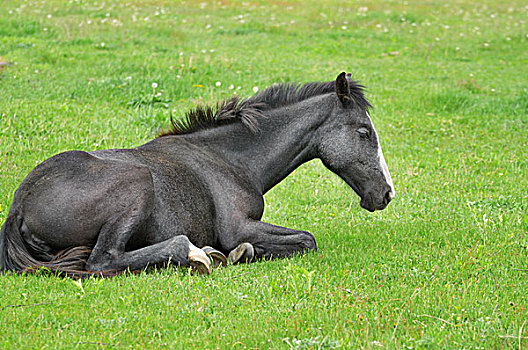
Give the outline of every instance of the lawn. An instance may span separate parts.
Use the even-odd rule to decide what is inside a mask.
[[[210,104],[237,94],[245,97],[276,82],[330,81],[344,70],[368,87],[367,96],[374,107],[371,112],[394,182],[397,196],[385,211],[369,213],[361,209],[352,190],[317,160],[304,165],[266,195],[265,222],[312,232],[318,241],[319,252],[287,259],[224,267],[208,276],[191,276],[187,270],[170,268],[107,279],[72,280],[45,275],[0,275],[0,348],[153,348],[200,349],[451,348],[528,348],[528,73],[528,7],[525,1],[353,1],[145,1],[5,1],[0,4],[0,220],[4,222],[16,187],[35,165],[58,152],[74,149],[89,150],[139,146],[169,124],[170,116],[179,117],[196,104]]]

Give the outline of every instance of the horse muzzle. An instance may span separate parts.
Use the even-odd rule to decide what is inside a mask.
[[[377,196],[370,192],[361,197],[360,206],[364,209],[368,210],[369,212],[373,212],[376,210],[382,210],[387,207],[387,206],[394,197],[394,191],[392,187],[387,190],[382,192],[383,195],[379,195]]]

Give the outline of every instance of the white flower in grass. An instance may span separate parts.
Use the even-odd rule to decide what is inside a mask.
[[[151,86],[152,86],[153,89],[156,89],[158,86],[159,85],[155,82],[153,82]]]
[[[253,87],[253,92],[256,93],[259,91],[259,88],[256,86]]]
[[[233,90],[234,89],[234,85],[232,83],[228,88],[229,90]]]
[[[103,42],[101,42],[100,45],[100,47],[104,48],[105,47],[105,43]]]
[[[218,80],[215,84],[216,87],[220,87],[221,86],[221,82],[219,81]]]

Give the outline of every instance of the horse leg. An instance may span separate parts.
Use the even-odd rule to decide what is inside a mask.
[[[127,269],[134,270],[142,269],[150,265],[155,265],[169,262],[181,266],[191,266],[195,272],[207,275],[210,271],[210,260],[203,251],[192,244],[187,237],[183,235],[175,236],[164,241],[132,251],[125,251],[126,244],[134,232],[138,231],[151,214],[153,198],[146,190],[141,196],[141,191],[136,191],[137,196],[128,203],[125,208],[121,208],[100,230],[96,243],[86,263],[86,269],[90,271],[107,271],[111,270],[120,271]]]
[[[94,254],[93,250],[87,263],[87,270],[94,271],[104,271],[115,270],[119,271],[127,269],[134,270],[139,270],[150,265],[156,265],[164,263],[170,263],[181,266],[191,266],[193,272],[200,274],[209,274],[211,267],[209,258],[204,251],[194,246],[185,235],[176,236],[162,242],[132,251],[119,254],[114,254],[110,256],[107,254]]]
[[[254,259],[269,258],[278,258],[285,257],[318,249],[314,238],[310,233],[273,225],[254,220],[248,220],[242,227],[231,242],[230,247],[229,261],[232,263],[249,262]]]

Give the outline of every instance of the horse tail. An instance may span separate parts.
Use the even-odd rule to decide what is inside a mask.
[[[29,267],[34,267],[43,266],[43,263],[33,257],[24,241],[20,231],[21,221],[21,217],[15,214],[9,214],[0,231],[0,271],[21,271]]]
[[[45,268],[54,273],[62,273],[67,276],[77,278],[92,276],[113,276],[117,274],[113,271],[99,272],[87,271],[85,267],[86,262],[92,251],[91,247],[85,246],[72,247],[61,251],[52,256],[48,253],[49,247],[43,245],[44,242],[29,241],[25,240],[20,229],[22,224],[22,217],[15,213],[9,214],[0,231],[0,272],[12,272],[19,273],[24,272],[33,273],[40,270],[38,268]]]

